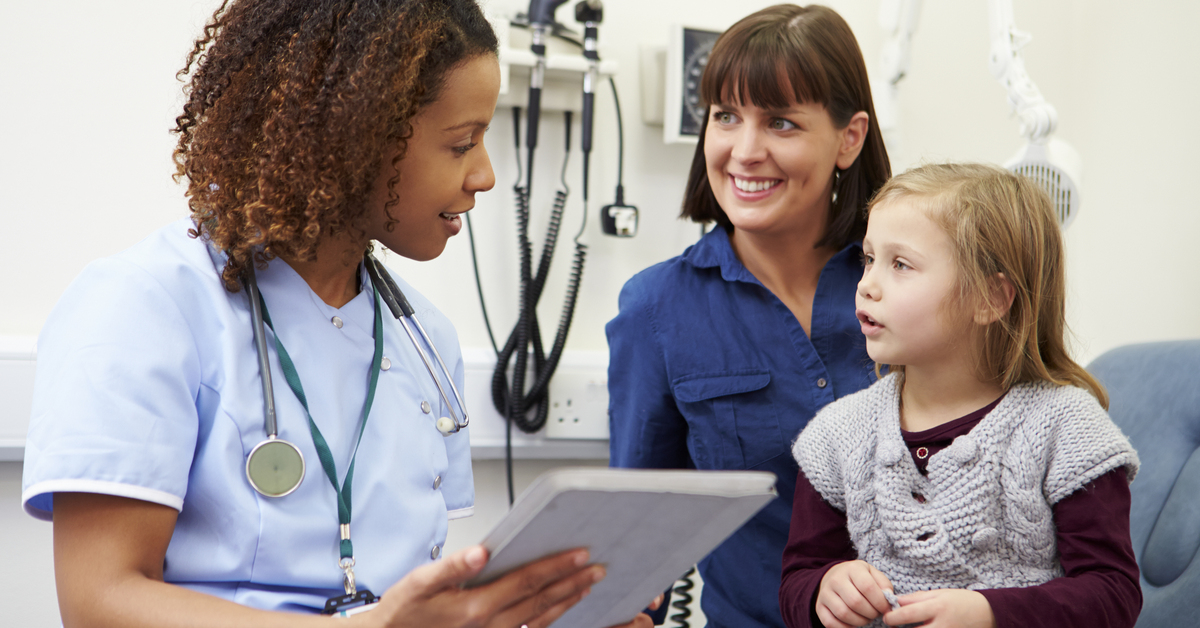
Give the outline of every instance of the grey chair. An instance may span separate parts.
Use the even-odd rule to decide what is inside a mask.
[[[1107,389],[1110,396],[1110,415],[1130,439],[1141,460],[1140,472],[1132,485],[1131,536],[1140,571],[1144,605],[1136,627],[1200,626],[1200,477],[1200,340],[1130,345],[1113,349],[1094,360],[1087,368]]]

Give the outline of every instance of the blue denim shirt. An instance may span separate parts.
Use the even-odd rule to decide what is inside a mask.
[[[819,408],[876,381],[855,311],[855,290],[862,273],[860,244],[852,243],[836,254],[822,270],[812,308],[811,338],[783,302],[760,283],[734,255],[727,232],[717,227],[680,256],[648,268],[631,278],[621,290],[618,315],[605,327],[609,344],[610,464],[617,467],[767,470],[776,473],[778,497],[698,565],[704,582],[701,606],[711,627],[783,626],[778,603],[782,555],[788,536],[798,466],[790,454],[790,445]]]

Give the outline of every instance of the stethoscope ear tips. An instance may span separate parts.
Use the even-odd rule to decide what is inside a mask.
[[[452,418],[445,416],[441,416],[436,422],[436,426],[439,432],[447,436],[458,431],[458,427]]]

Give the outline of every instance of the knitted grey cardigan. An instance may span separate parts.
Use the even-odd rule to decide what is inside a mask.
[[[830,505],[846,513],[850,536],[860,558],[888,575],[898,594],[942,588],[974,589],[1033,586],[1061,576],[1051,506],[1114,468],[1125,466],[1131,482],[1139,466],[1136,453],[1093,396],[1080,388],[1042,383],[1016,385],[973,430],[930,458],[926,477],[919,473],[902,438],[899,420],[899,374],[890,374],[867,389],[834,402],[818,413],[794,443],[793,453],[807,479]]]

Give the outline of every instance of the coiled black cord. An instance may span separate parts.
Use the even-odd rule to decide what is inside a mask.
[[[696,573],[695,567],[691,567],[677,582],[672,591],[672,600],[670,604],[677,612],[668,617],[678,624],[678,628],[690,628],[690,624],[687,620],[691,617],[692,613],[689,607],[693,600],[693,596],[689,593],[695,586],[692,576]]]
[[[536,275],[532,274],[532,248],[527,237],[528,213],[528,194],[524,188],[519,188],[515,194],[519,222],[524,224],[519,229],[519,245],[522,249],[521,312],[516,326],[498,355],[498,364],[493,376],[493,403],[513,424],[526,433],[536,432],[544,426],[548,413],[546,389],[549,377],[561,354],[561,349],[547,356],[543,347],[539,322],[534,311],[542,293],[560,229],[567,193],[561,190],[557,191]],[[523,393],[530,344],[534,361],[535,384],[528,392]],[[511,389],[505,368],[515,355],[516,360]],[[574,298],[571,288],[578,288],[578,280],[568,283],[567,303],[573,306]],[[560,326],[554,343],[556,347],[565,341],[565,332]],[[526,416],[530,409],[536,410],[533,418]]]
[[[517,322],[504,345],[497,353],[497,361],[492,380],[492,394],[494,407],[507,419],[506,436],[506,457],[509,467],[509,499],[513,501],[511,462],[511,426],[515,425],[525,433],[537,432],[545,425],[549,411],[548,385],[561,357],[577,299],[587,247],[576,242],[576,249],[558,328],[549,355],[545,351],[535,308],[543,292],[556,245],[569,192],[564,178],[570,146],[571,112],[564,112],[566,127],[566,155],[564,159],[562,181],[563,189],[557,190],[536,272],[532,263],[532,244],[529,239],[529,192],[531,188],[533,149],[529,150],[526,166],[526,186],[513,185],[518,227],[518,247],[520,258],[520,308]],[[533,358],[533,384],[525,390],[529,357]],[[512,366],[512,380],[510,385],[508,374],[510,362]]]

